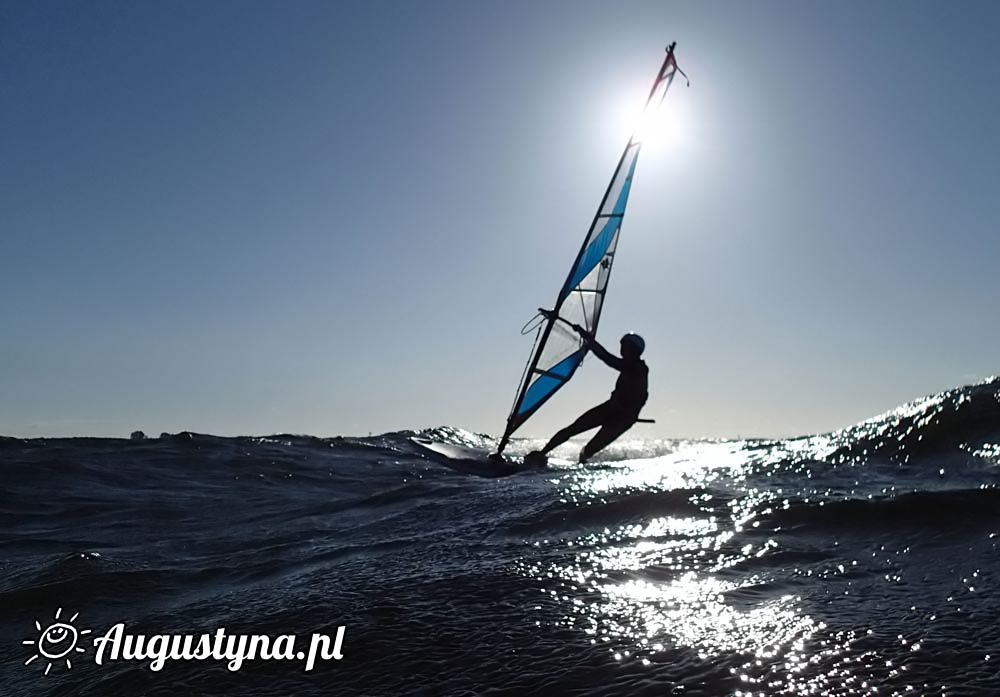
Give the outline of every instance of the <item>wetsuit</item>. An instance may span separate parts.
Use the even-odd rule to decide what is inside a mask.
[[[627,360],[612,354],[595,342],[590,345],[596,355],[608,365],[620,371],[614,390],[607,401],[590,409],[571,424],[557,433],[553,437],[541,452],[545,454],[575,435],[594,428],[601,428],[581,451],[580,461],[584,462],[594,454],[608,445],[634,425],[648,397],[648,367],[645,362],[638,358]]]
[[[635,424],[641,410],[648,398],[648,366],[640,358],[630,361],[622,361],[622,367],[613,392],[607,401],[589,410],[579,417],[568,429],[574,432],[568,437],[596,427],[601,428],[584,447],[579,458],[584,461],[611,443]]]

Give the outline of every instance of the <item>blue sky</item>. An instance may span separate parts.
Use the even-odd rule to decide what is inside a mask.
[[[1000,61],[993,40],[1000,13],[996,3],[588,2],[8,3],[0,4],[0,241],[0,433],[8,435],[119,435],[187,429],[228,435],[287,431],[320,435],[356,434],[448,424],[490,433],[501,431],[531,344],[517,332],[537,307],[553,302],[628,136],[627,115],[640,105],[670,40],[693,86],[675,85],[662,108],[667,138],[641,155],[600,332],[610,346],[627,329],[647,338],[652,393],[640,436],[794,436],[842,427],[916,397],[998,373],[1000,145]],[[573,382],[521,430],[542,437],[608,395],[615,375],[589,359]]]

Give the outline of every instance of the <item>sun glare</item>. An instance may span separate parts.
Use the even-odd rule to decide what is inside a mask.
[[[643,109],[634,96],[619,101],[620,107],[616,116],[617,130],[623,140],[633,136],[635,140],[643,143],[644,148],[676,151],[686,146],[692,134],[688,117],[687,100],[680,94],[684,87],[682,82],[673,86],[662,104],[653,103],[647,109]]]

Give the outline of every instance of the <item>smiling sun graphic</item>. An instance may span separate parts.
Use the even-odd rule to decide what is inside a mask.
[[[35,620],[35,627],[40,634],[38,639],[23,640],[22,645],[34,646],[36,651],[23,665],[28,665],[40,658],[48,662],[43,675],[47,675],[55,662],[64,661],[67,669],[72,667],[70,657],[76,653],[84,653],[84,649],[77,646],[78,642],[83,635],[89,634],[90,630],[81,630],[71,624],[77,619],[79,613],[75,614],[66,621],[61,621],[62,608],[58,608],[55,613],[53,622],[43,629],[39,621]]]

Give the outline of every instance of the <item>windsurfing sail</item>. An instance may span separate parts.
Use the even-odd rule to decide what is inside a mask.
[[[573,325],[581,326],[592,334],[596,333],[643,135],[638,128],[631,136],[623,152],[581,248],[559,293],[552,311],[540,310],[543,321],[538,324],[536,339],[503,435],[498,446],[498,453],[502,453],[514,431],[522,425],[571,378],[583,360],[587,349]],[[658,72],[646,102],[642,122],[648,122],[648,118],[660,104],[678,72],[685,74],[677,67],[672,43]]]

